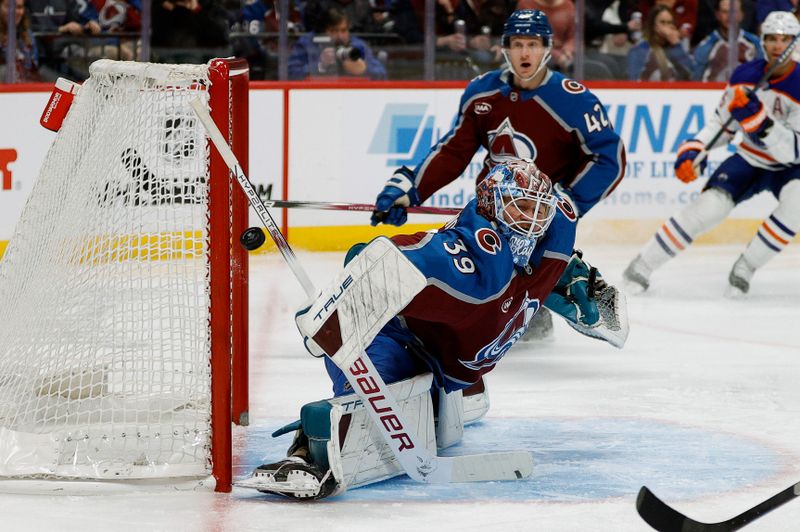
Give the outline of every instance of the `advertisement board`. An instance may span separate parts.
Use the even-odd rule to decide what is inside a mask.
[[[336,202],[372,203],[388,177],[401,165],[415,167],[452,126],[463,89],[452,85],[410,88],[391,84],[317,87],[300,85],[254,84],[250,92],[250,177],[262,198]],[[621,88],[600,88],[593,91],[605,105],[609,121],[624,140],[627,153],[626,176],[617,189],[586,216],[582,227],[614,225],[615,231],[624,236],[629,227],[645,228],[639,238],[698,195],[705,179],[686,185],[675,178],[672,167],[680,142],[695,135],[711,117],[720,94],[720,86],[667,89],[661,88],[633,88],[627,83]],[[28,92],[0,92],[0,112],[4,118],[0,134],[0,242],[8,241],[54,135],[38,125],[38,118],[50,92],[48,87]],[[364,240],[380,233],[368,228],[369,213],[295,210],[274,213],[276,220],[288,231],[292,244],[311,249],[340,249],[355,240]],[[481,148],[460,177],[426,201],[427,206],[462,207],[472,198],[475,178],[482,166],[485,153]],[[766,193],[733,211],[731,218],[753,226],[774,208],[775,200]],[[443,217],[413,215],[404,231],[433,227],[444,222]],[[730,154],[731,147],[716,149],[709,157],[710,171]],[[391,228],[382,228],[381,233],[392,233]]]

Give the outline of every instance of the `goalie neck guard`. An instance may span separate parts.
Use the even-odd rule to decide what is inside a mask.
[[[521,267],[526,266],[539,238],[543,236],[555,216],[557,199],[553,192],[551,181],[531,160],[521,159],[498,164],[490,172],[477,186],[477,209],[479,214],[496,223],[498,230],[509,242],[516,266]]]

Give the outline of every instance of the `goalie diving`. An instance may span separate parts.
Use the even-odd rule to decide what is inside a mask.
[[[531,160],[517,159],[498,164],[476,187],[476,196],[457,216],[438,230],[377,239],[349,250],[344,269],[318,296],[312,297],[295,316],[307,350],[323,359],[333,385],[334,398],[309,403],[301,408],[300,419],[273,434],[295,434],[286,458],[257,467],[252,476],[236,485],[300,499],[321,499],[405,473],[420,482],[461,482],[522,479],[531,475],[534,463],[528,450],[449,457],[437,456],[436,451],[461,441],[464,424],[477,420],[489,409],[485,391],[467,398],[463,393],[500,362],[544,305],[561,316],[578,331],[622,348],[628,332],[624,297],[574,250],[577,214],[553,187],[551,181]]]

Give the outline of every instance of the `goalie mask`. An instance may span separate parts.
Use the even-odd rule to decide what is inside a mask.
[[[503,163],[494,167],[486,177],[477,186],[477,209],[479,214],[496,223],[498,230],[508,241],[516,266],[523,267],[527,265],[537,241],[546,231],[555,215],[557,198],[553,193],[552,185],[547,175],[540,171],[531,160],[522,159]]]

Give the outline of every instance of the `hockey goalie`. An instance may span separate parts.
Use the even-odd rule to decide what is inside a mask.
[[[493,368],[523,334],[536,312],[544,305],[563,316],[580,331],[615,344],[624,343],[628,331],[623,297],[574,251],[576,214],[554,189],[549,179],[531,160],[513,160],[496,166],[477,187],[476,196],[457,217],[438,230],[378,239],[352,248],[347,255],[345,268],[321,294],[297,313],[296,321],[309,352],[325,358],[326,369],[332,381],[334,398],[304,404],[299,420],[277,431],[274,435],[295,433],[286,458],[260,467],[237,485],[296,498],[319,499],[405,473],[418,480],[451,482],[526,478],[533,471],[530,453],[489,453],[481,458],[451,462],[446,476],[427,457],[461,440],[464,425],[481,417],[489,407],[465,408],[461,393]],[[372,366],[387,385],[385,391],[379,388],[380,379],[360,379]],[[404,458],[406,450],[421,451],[426,451],[410,461]],[[396,400],[397,412],[391,409],[391,401]]]

